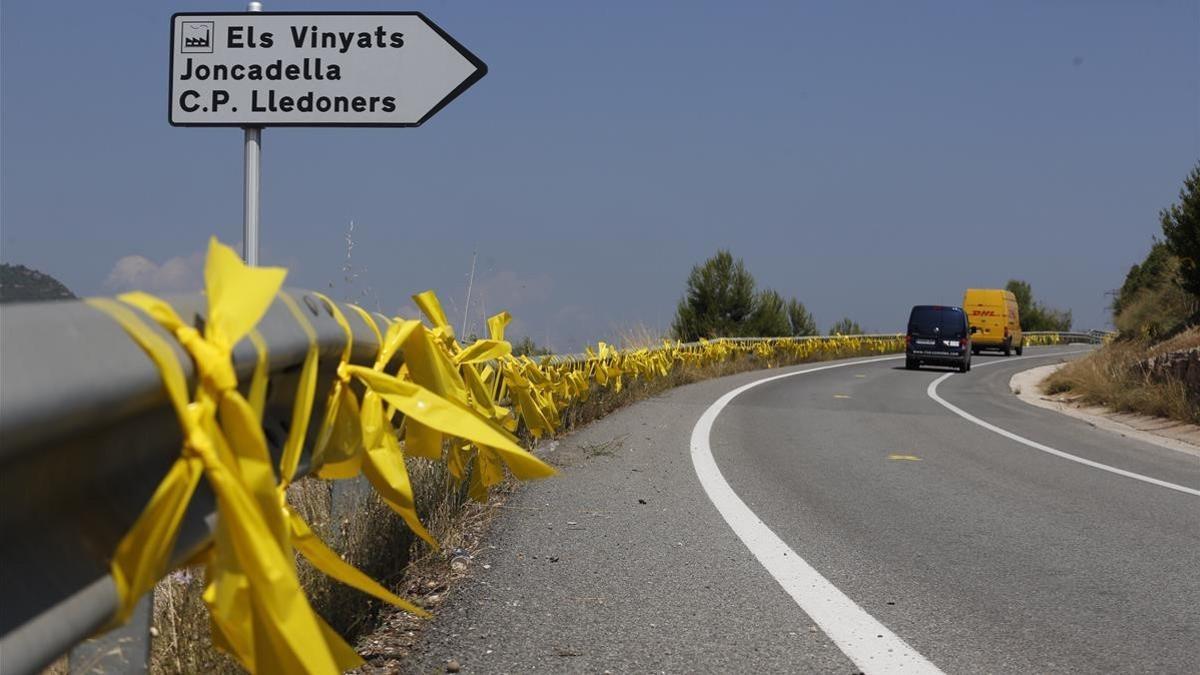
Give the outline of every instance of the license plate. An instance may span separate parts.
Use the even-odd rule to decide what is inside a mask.
[[[918,339],[914,342],[919,345],[933,345],[937,343],[934,340]]]

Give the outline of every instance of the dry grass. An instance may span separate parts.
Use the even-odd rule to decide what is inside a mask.
[[[1176,335],[1171,338],[1152,345],[1148,352],[1148,357],[1158,356],[1166,353],[1191,349],[1200,347],[1200,326],[1191,328]]]
[[[660,330],[654,329],[643,323],[637,323],[620,328],[617,332],[620,349],[633,350],[647,348],[653,349],[662,345],[667,336]]]
[[[471,565],[483,546],[484,536],[491,521],[503,505],[507,496],[516,486],[516,482],[509,481],[493,489],[490,503],[481,504],[466,499],[463,493],[447,498],[451,491],[443,491],[437,506],[423,519],[428,529],[441,542],[441,550],[435,551],[423,545],[413,549],[413,556],[398,579],[398,592],[411,601],[433,612],[455,585],[472,573]],[[364,674],[399,672],[400,662],[408,654],[420,637],[425,620],[391,607],[384,607],[375,617],[370,632],[361,632],[356,638],[356,649],[368,663],[357,672]]]
[[[413,574],[410,568],[449,563],[448,552],[475,544],[465,539],[469,524],[482,512],[481,506],[464,502],[464,492],[454,488],[443,464],[411,458],[408,465],[417,503],[423,506],[422,520],[443,545],[442,551],[435,551],[415,536],[362,479],[335,483],[313,479],[302,480],[288,488],[288,501],[320,536],[347,560],[395,592],[419,602],[430,594],[430,587],[415,584],[415,580],[428,574]],[[198,567],[172,573],[156,586],[154,626],[158,634],[152,641],[151,671],[168,673],[241,673],[238,663],[212,646],[207,610],[202,599],[204,570]],[[297,556],[299,578],[316,612],[352,644],[368,636],[378,625],[384,604],[330,579]]]
[[[1049,394],[1069,394],[1078,402],[1106,407],[1121,412],[1139,413],[1191,423],[1200,423],[1200,400],[1195,392],[1188,392],[1182,381],[1154,381],[1139,365],[1149,358],[1166,353],[1200,346],[1200,329],[1192,329],[1164,342],[1155,344],[1143,339],[1114,341],[1084,358],[1069,363],[1051,375],[1043,384],[1043,390]]]
[[[204,583],[202,567],[195,567],[174,571],[158,583],[154,592],[154,615],[151,627],[158,633],[152,638],[150,671],[157,673],[237,673],[242,672],[236,661],[213,647],[209,627],[209,616],[202,598]]]

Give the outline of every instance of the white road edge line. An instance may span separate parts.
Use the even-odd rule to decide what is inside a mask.
[[[955,373],[948,373],[930,383],[927,389],[928,396],[952,412],[966,420],[1004,437],[1040,451],[1088,466],[1122,476],[1196,496],[1200,496],[1200,490],[1195,489],[1114,467],[1065,452],[1023,437],[978,418],[950,403],[938,395],[937,386]],[[1026,358],[1038,358],[1038,355],[985,363],[980,366],[1008,363]],[[1058,354],[1079,353],[1077,352],[1061,352]]]
[[[806,562],[768,527],[738,496],[725,480],[714,459],[709,442],[712,426],[720,412],[737,396],[752,388],[768,382],[824,370],[898,359],[904,356],[889,356],[827,365],[768,377],[741,386],[723,395],[704,412],[694,427],[691,437],[691,456],[696,473],[708,497],[743,543],[801,608],[864,673],[881,672],[942,673],[937,667],[859,606]]]

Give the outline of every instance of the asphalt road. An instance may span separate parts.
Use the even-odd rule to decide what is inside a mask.
[[[935,402],[925,391],[946,370],[904,371],[902,361],[888,360],[805,373],[758,385],[733,398],[714,420],[709,438],[716,465],[734,493],[795,554],[906,645],[945,672],[1200,672],[1200,497],[1065,460],[983,429]],[[473,562],[474,578],[454,591],[406,667],[413,672],[441,671],[451,657],[467,672],[857,672],[873,663],[852,660],[764,567],[709,499],[693,465],[688,442],[699,419],[715,401],[738,386],[798,368],[749,373],[683,387],[626,409],[561,440],[547,457],[565,469],[559,477],[524,488],[504,508],[484,553]],[[1073,455],[1194,490],[1200,488],[1200,457],[1137,442],[1020,401],[1008,391],[1008,379],[1019,370],[1066,358],[1062,348],[1028,349],[1026,359],[978,356],[972,373],[951,375],[936,391],[944,400],[995,426]]]

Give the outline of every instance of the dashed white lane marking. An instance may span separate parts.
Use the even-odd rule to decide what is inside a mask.
[[[725,480],[714,459],[709,443],[712,426],[720,412],[741,393],[767,382],[824,370],[904,358],[892,356],[828,365],[767,377],[736,388],[720,398],[705,411],[693,429],[691,437],[691,456],[696,473],[707,495],[729,525],[750,551],[794,600],[863,672],[942,673],[938,668],[859,606],[812,567],[784,542],[742,501]]]
[[[949,373],[933,381],[927,388],[927,395],[940,404],[964,419],[1004,437],[1040,451],[1087,466],[1169,489],[1200,497],[1200,490],[1195,489],[1136,473],[1077,456],[1020,436],[976,417],[940,397],[937,392],[937,386],[955,373]],[[984,363],[979,367],[1006,363],[1026,358],[1038,358],[1035,356]],[[1078,353],[1076,352],[1062,352],[1059,354]]]

